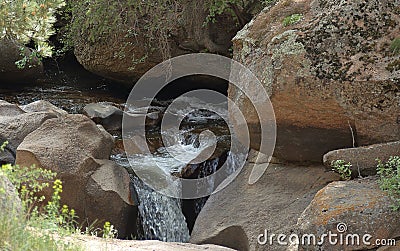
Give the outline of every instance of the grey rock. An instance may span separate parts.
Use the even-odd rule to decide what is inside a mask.
[[[7,145],[4,152],[0,152],[0,163],[14,163],[15,159],[16,149],[26,136],[41,126],[46,120],[51,119],[57,117],[52,113],[42,112],[28,113],[24,113],[22,110],[22,113],[18,115],[9,115],[14,112],[7,112],[7,116],[0,116],[0,136],[1,144],[6,141],[8,141]],[[14,111],[19,112],[16,108]]]
[[[122,123],[123,111],[116,107],[110,104],[104,103],[92,103],[84,106],[84,114],[86,115],[95,122],[102,125],[106,130],[111,131],[120,131],[122,128]]]
[[[37,129],[26,137],[17,149],[16,164],[26,166],[34,164],[39,167],[51,170],[57,173],[57,178],[63,181],[63,191],[61,202],[76,210],[80,224],[94,223],[95,219],[112,221],[119,231],[121,238],[129,235],[128,229],[134,222],[127,221],[133,211],[128,197],[130,187],[128,177],[125,170],[108,162],[114,143],[114,139],[101,125],[97,125],[84,115],[65,115],[65,116],[48,120]],[[45,191],[45,195],[48,199],[52,192]],[[95,227],[102,227],[101,222]],[[107,185],[106,178],[110,179]]]
[[[57,115],[58,116],[66,115],[69,113],[61,109],[49,102],[44,100],[37,100],[39,101],[35,101],[26,105],[20,106],[21,109],[26,112],[44,112],[53,113]]]
[[[336,150],[329,152],[323,156],[323,162],[327,167],[331,167],[331,162],[338,160],[344,160],[347,164],[349,161],[352,165],[352,177],[376,175],[377,169],[378,159],[384,162],[388,161],[391,156],[400,156],[400,141],[395,141],[397,142],[392,142],[361,147],[342,149]]]

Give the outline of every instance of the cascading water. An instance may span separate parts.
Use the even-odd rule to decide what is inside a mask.
[[[142,232],[138,231],[138,238],[141,239],[158,240],[172,242],[187,242],[189,239],[189,232],[181,206],[181,200],[169,197],[161,194],[155,191],[134,175],[131,175],[131,179],[137,193],[139,202],[139,206],[138,206]],[[127,158],[123,158],[114,156],[115,161],[129,170],[131,170],[131,166]],[[135,161],[142,164],[145,158],[136,156]]]
[[[182,103],[181,108],[172,112],[187,114],[186,118],[183,122],[178,134],[174,131],[164,130],[161,135],[151,135],[146,141],[136,142],[140,144],[157,145],[148,153],[136,153],[125,156],[121,155],[113,157],[116,162],[129,170],[132,175],[132,181],[138,195],[139,203],[139,217],[142,233],[138,232],[138,239],[156,239],[164,241],[170,241],[185,242],[189,240],[189,228],[193,227],[194,221],[207,199],[206,197],[193,200],[193,206],[189,209],[190,213],[184,215],[182,206],[187,201],[169,197],[155,191],[144,182],[136,176],[142,170],[147,174],[152,175],[151,179],[165,180],[170,176],[192,179],[204,178],[216,172],[223,162],[231,157],[227,150],[231,140],[226,126],[222,124],[223,120],[214,113],[204,111],[186,112],[191,110],[189,103]],[[218,145],[212,156],[207,160],[200,163],[189,164],[181,161],[176,156],[186,160],[194,159],[214,144]],[[213,131],[217,138],[208,138],[201,134],[205,129]],[[213,190],[217,185],[213,179],[209,179],[207,186]],[[181,189],[180,184],[176,184],[174,193],[179,195]],[[161,137],[164,142],[160,144],[160,142],[149,144],[149,140],[160,141]],[[131,136],[128,140],[137,141],[137,137]],[[168,147],[163,146],[167,142]]]
[[[192,179],[202,178],[214,173],[221,166],[221,162],[230,161],[231,156],[227,151],[230,144],[230,137],[226,125],[220,122],[224,121],[214,113],[207,112],[208,104],[200,104],[205,110],[195,110],[190,105],[199,101],[192,99],[183,100],[176,109],[169,111],[177,115],[187,114],[178,135],[167,131],[163,140],[179,143],[169,147],[168,150],[159,143],[161,136],[156,133],[150,136],[149,142],[153,149],[151,155],[139,155],[126,156],[115,153],[111,158],[119,164],[125,167],[131,174],[132,182],[138,196],[139,204],[138,208],[140,225],[137,239],[155,239],[166,241],[187,242],[189,238],[189,228],[193,227],[194,221],[207,199],[207,198],[194,199],[194,205],[185,211],[184,205],[188,200],[182,200],[169,197],[156,192],[133,174],[131,164],[128,160],[128,156],[132,162],[147,168],[145,165],[154,161],[158,163],[157,168],[164,167],[166,174]],[[124,97],[117,98],[110,95],[110,90],[102,85],[89,86],[83,89],[81,84],[69,86],[63,83],[58,86],[52,82],[39,87],[27,86],[20,90],[5,90],[0,97],[13,103],[26,104],[36,100],[47,100],[59,107],[64,109],[71,113],[80,113],[85,105],[92,102],[109,101],[120,105],[125,101]],[[176,152],[183,151],[187,158],[191,158],[207,148],[207,144],[201,145],[199,141],[199,134],[206,129],[211,129],[217,136],[218,145],[213,155],[209,160],[195,164],[183,164],[167,154],[169,152]],[[215,187],[214,180],[210,179],[208,184],[211,188]],[[169,103],[160,102],[157,106],[165,106]],[[121,137],[114,134],[116,138]]]

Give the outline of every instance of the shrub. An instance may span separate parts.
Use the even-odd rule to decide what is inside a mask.
[[[4,141],[0,147],[0,152],[4,151],[9,142],[7,141],[5,141],[5,143]]]
[[[390,49],[392,53],[396,55],[400,53],[400,38],[398,38],[400,37],[396,38],[391,42]]]
[[[35,45],[35,49],[38,56],[43,57],[50,57],[52,54],[52,48],[48,43],[49,37],[55,33],[53,25],[56,21],[55,15],[57,10],[65,5],[64,0],[33,0],[29,1],[23,0],[0,0],[0,39],[6,38],[18,41],[23,44],[28,44],[32,41]]]
[[[301,14],[293,14],[291,15],[290,15],[284,18],[282,22],[283,25],[286,26],[292,25],[298,23],[303,17],[303,15]]]
[[[0,219],[2,223],[0,226],[0,250],[79,250],[79,248],[73,245],[68,245],[64,242],[54,237],[66,234],[71,234],[75,232],[75,214],[73,210],[68,210],[67,206],[60,207],[60,194],[62,191],[62,182],[55,179],[53,188],[54,190],[52,197],[44,208],[40,208],[39,204],[44,202],[45,197],[38,195],[44,189],[49,187],[49,183],[57,175],[51,171],[33,166],[28,168],[8,164],[2,166],[0,170],[0,175],[5,175],[16,188],[19,193],[26,215],[18,215],[11,217],[4,212],[0,212]]]
[[[393,210],[400,210],[400,156],[391,156],[386,163],[382,163],[382,161],[378,160],[377,171],[378,169],[379,180],[380,186],[382,190],[387,191],[389,195],[395,202],[393,206]]]
[[[343,180],[350,180],[351,178],[352,173],[351,168],[352,167],[351,163],[345,163],[345,161],[343,160],[335,160],[337,161],[332,161],[331,165],[334,171],[338,173]]]
[[[62,191],[62,182],[58,179],[54,181],[52,197],[44,208],[40,208],[40,204],[44,202],[45,198],[43,195],[39,195],[43,190],[49,187],[49,182],[55,179],[56,173],[40,168],[34,166],[28,167],[21,167],[17,165],[6,164],[1,166],[0,171],[0,175],[4,175],[15,187],[22,202],[23,209],[26,214],[20,213],[11,215],[4,211],[0,211],[0,250],[80,250],[74,245],[70,245],[54,237],[67,233],[68,234],[75,232],[76,218],[75,213],[73,209],[69,210],[67,206],[60,207],[60,195]],[[2,152],[8,143],[8,142],[4,142],[0,148]]]

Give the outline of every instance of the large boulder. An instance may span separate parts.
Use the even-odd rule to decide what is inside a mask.
[[[43,72],[43,66],[40,60],[36,57],[32,55],[32,50],[22,45],[15,41],[7,39],[0,39],[0,55],[2,55],[0,59],[0,82],[4,84],[17,83],[31,83],[42,76]],[[28,58],[27,64],[23,69],[19,69],[15,63],[24,57]]]
[[[320,162],[323,154],[334,149],[394,141],[400,139],[400,128],[399,124],[400,104],[399,86],[400,68],[398,64],[400,56],[393,48],[392,42],[400,36],[398,26],[400,22],[398,11],[400,2],[390,0],[354,1],[336,0],[332,1],[314,0],[295,1],[284,0],[271,7],[264,10],[239,32],[233,40],[234,48],[234,58],[250,69],[259,79],[270,96],[275,112],[277,124],[277,145],[275,153],[280,158],[296,161],[312,160]],[[248,98],[231,84],[229,88],[229,97],[236,101],[246,117],[251,130],[253,148],[258,148],[259,130],[257,130],[259,122]]]
[[[14,163],[15,159],[16,150],[18,146],[24,139],[27,135],[35,130],[47,120],[57,117],[54,113],[46,112],[34,112],[26,113],[16,105],[8,103],[4,101],[0,101],[0,144],[6,141],[9,141],[4,150],[5,151],[0,151],[0,163]]]
[[[361,250],[373,249],[376,240],[386,240],[400,238],[400,217],[399,213],[393,210],[392,206],[394,202],[380,189],[376,179],[372,177],[367,179],[333,182],[318,192],[311,203],[302,214],[298,221],[298,230],[299,236],[312,235],[319,237],[330,232],[338,236],[331,238],[338,241],[332,244],[328,239],[321,245],[300,245],[299,250]],[[371,238],[364,239],[366,234],[371,235]],[[338,240],[341,234],[343,237],[343,241]],[[352,239],[347,236],[353,235]],[[354,236],[358,236],[359,243],[357,237],[353,239]]]
[[[27,136],[17,149],[16,164],[26,166],[35,165],[39,167],[51,170],[57,173],[57,177],[63,181],[63,191],[61,203],[66,204],[76,210],[80,222],[91,223],[96,220],[100,220],[99,224],[106,219],[114,224],[119,231],[121,238],[129,235],[129,225],[134,223],[127,221],[133,211],[132,206],[129,200],[130,189],[128,177],[125,170],[102,160],[108,160],[114,144],[114,139],[102,126],[98,126],[84,115],[67,115],[62,117],[48,120],[36,130]],[[46,191],[46,197],[50,199],[51,191]]]
[[[206,51],[219,54],[228,55],[232,38],[240,28],[236,18],[232,14],[227,12],[216,16],[216,22],[205,22],[210,10],[207,6],[208,1],[195,2],[186,0],[172,2],[178,6],[172,6],[163,14],[157,11],[158,6],[152,6],[149,13],[126,13],[130,6],[114,6],[110,8],[99,1],[92,1],[92,5],[87,5],[78,9],[73,15],[85,18],[75,18],[83,24],[75,23],[79,28],[79,35],[75,36],[74,47],[74,52],[79,62],[88,70],[106,78],[126,83],[131,86],[138,78],[155,65],[163,61],[167,57],[181,55],[187,53]],[[109,29],[117,28],[110,32],[105,31],[98,34],[94,34],[95,29],[86,25],[96,19],[94,8],[108,8],[110,14],[115,11],[115,15],[103,16],[105,23],[117,20]],[[254,8],[254,1],[245,1],[249,6],[245,9],[237,9],[238,13],[244,14],[251,13]],[[118,20],[115,16],[130,16],[133,20],[125,19]],[[148,7],[142,6],[142,11]]]
[[[266,165],[266,160],[255,163],[254,159],[250,159],[236,179],[221,191],[210,196],[204,207],[201,211],[195,223],[191,237],[190,242],[200,244],[208,243],[220,245],[243,251],[250,250],[285,250],[283,246],[273,245],[258,245],[259,234],[264,234],[266,230],[278,234],[282,233],[289,234],[294,230],[298,218],[311,201],[316,192],[330,182],[340,178],[332,172],[326,172],[324,167],[318,166],[301,167],[294,165],[271,163],[264,175],[253,185],[248,184],[249,176],[253,165]]]
[[[323,161],[325,166],[330,167],[332,162],[338,160],[343,160],[347,163],[351,162],[352,166],[352,176],[354,177],[375,175],[377,172],[377,168],[378,160],[382,161],[383,163],[388,161],[391,156],[400,156],[400,141],[395,141],[397,142],[392,142],[367,146],[363,147],[352,148],[342,149],[336,150],[329,152],[323,156]]]

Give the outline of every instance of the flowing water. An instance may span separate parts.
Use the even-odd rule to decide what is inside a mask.
[[[131,179],[137,193],[139,202],[139,232],[137,238],[142,239],[156,239],[164,241],[187,242],[189,238],[189,230],[193,227],[194,221],[208,198],[201,198],[192,200],[192,205],[188,206],[191,200],[183,200],[169,197],[156,192],[136,176],[132,171],[132,164],[139,165],[144,168],[149,168],[149,164],[156,162],[157,168],[161,168],[165,174],[184,178],[193,179],[205,177],[215,172],[225,161],[234,162],[234,157],[229,152],[230,141],[229,130],[225,124],[224,119],[214,113],[207,112],[204,103],[205,110],[197,110],[190,112],[190,105],[194,100],[186,100],[179,109],[170,112],[186,115],[178,134],[166,131],[161,133],[159,126],[147,128],[147,141],[151,147],[151,153],[127,155],[122,153],[114,154],[110,157],[119,164],[125,167],[131,174]],[[84,106],[89,103],[106,101],[121,105],[125,102],[127,94],[125,90],[121,93],[102,83],[89,84],[85,85],[75,84],[45,82],[38,86],[18,86],[8,89],[0,89],[0,99],[19,104],[26,104],[38,100],[46,100],[71,113],[81,113]],[[184,154],[188,159],[193,158],[209,146],[201,143],[200,133],[206,129],[211,130],[216,136],[216,148],[210,159],[201,163],[189,164],[177,161],[170,153],[175,151],[175,154]],[[165,141],[169,139],[176,143],[166,147],[161,139],[162,133]],[[169,102],[160,102],[156,105],[168,106]],[[214,188],[216,186],[211,179],[209,186]],[[179,194],[179,184],[177,184],[175,193]],[[113,135],[118,139],[122,135]]]
[[[156,192],[137,177],[134,173],[138,174],[143,170],[151,175],[154,180],[157,174],[163,182],[171,176],[192,179],[202,178],[214,173],[226,160],[231,158],[227,150],[230,143],[229,132],[222,118],[212,113],[204,111],[196,111],[190,114],[191,104],[187,103],[183,106],[187,110],[174,111],[177,113],[181,112],[188,115],[182,123],[178,134],[171,130],[160,131],[159,127],[150,128],[146,143],[152,146],[148,154],[138,153],[129,155],[121,154],[113,155],[112,158],[119,164],[127,168],[132,174],[132,180],[138,195],[142,232],[138,237],[142,239],[156,239],[167,241],[185,242],[189,240],[189,231],[193,226],[194,221],[208,198],[201,198],[193,200],[194,204],[185,211],[183,207],[188,201],[166,196]],[[188,164],[180,159],[190,160],[194,159],[206,150],[215,141],[200,139],[201,132],[206,129],[212,131],[216,136],[217,148],[209,159],[200,163]],[[172,191],[176,196],[180,195],[182,189],[178,181]],[[208,186],[213,190],[216,186],[213,179],[210,179]],[[137,140],[133,135],[129,139]],[[173,156],[180,156],[179,160]],[[161,141],[162,137],[166,142]]]

